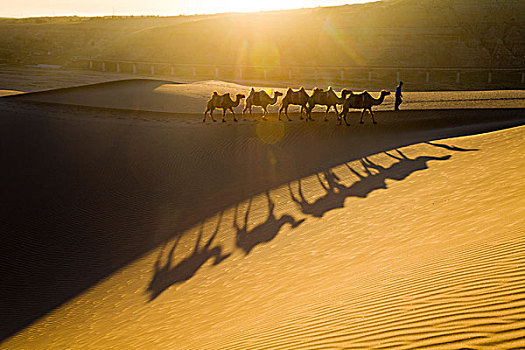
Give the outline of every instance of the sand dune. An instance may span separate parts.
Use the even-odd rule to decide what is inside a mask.
[[[23,92],[14,90],[0,90],[0,97],[7,96],[15,95],[20,94],[24,93]]]
[[[0,100],[0,137],[2,162],[8,170],[0,175],[4,185],[0,221],[6,232],[0,250],[0,270],[4,283],[0,297],[2,348],[142,348],[146,347],[199,349],[232,348],[422,348],[523,348],[523,229],[524,225],[523,146],[525,117],[523,109],[447,109],[377,113],[378,125],[358,125],[354,115],[350,127],[340,127],[333,122],[260,122],[253,117],[236,123],[201,123],[199,115],[58,105],[12,98]],[[188,87],[179,100],[196,108],[211,85]],[[70,98],[91,94],[93,100],[130,82],[88,88],[83,92],[61,91]],[[162,98],[153,93],[140,98],[154,107]],[[160,86],[174,90],[178,85]]]
[[[65,88],[26,94],[17,97],[18,100],[57,103],[87,106],[119,109],[177,113],[203,113],[206,103],[214,90],[220,93],[230,92],[232,97],[237,93],[248,95],[250,87],[221,81],[209,81],[181,84],[167,81],[148,79],[133,79],[88,85],[72,88]],[[525,91],[519,90],[508,90],[504,91],[434,92],[406,92],[402,109],[482,108],[521,108],[525,106]],[[392,95],[385,99],[384,103],[375,109],[379,110],[393,110],[393,99]],[[240,112],[243,106],[242,102],[236,110]],[[277,112],[278,104],[270,109]],[[316,111],[324,110],[324,107],[316,107]],[[278,90],[284,93],[287,89],[279,88]],[[275,89],[264,88],[270,92]]]

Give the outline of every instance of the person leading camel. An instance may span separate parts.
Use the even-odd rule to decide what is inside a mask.
[[[395,95],[395,110],[397,111],[399,110],[399,106],[402,102],[402,91],[403,82],[400,81],[398,87],[396,88]]]

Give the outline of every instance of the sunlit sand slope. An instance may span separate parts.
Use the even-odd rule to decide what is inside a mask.
[[[294,180],[242,201],[205,220],[123,268],[6,341],[2,346],[9,349],[45,348],[62,349],[68,348],[249,349],[425,348],[456,349],[524,348],[525,330],[525,187],[523,175],[525,168],[525,126],[501,131],[413,144],[361,157]],[[165,213],[168,222],[171,214],[168,207]]]
[[[179,84],[169,81],[142,79],[133,79],[81,86],[73,88],[66,88],[26,94],[16,97],[17,100],[46,102],[98,107],[133,110],[180,113],[203,113],[207,101],[214,90],[220,93],[230,92],[232,99],[238,92],[248,96],[251,87],[237,84],[219,81],[205,81],[186,84]],[[525,91],[508,91],[475,91],[405,92],[402,109],[431,109],[454,108],[525,108]],[[393,94],[385,98],[380,106],[374,108],[378,110],[393,110]],[[280,97],[278,103],[269,109],[276,112],[280,101]],[[242,110],[245,102],[241,102],[240,106],[236,108],[238,113]],[[316,111],[323,111],[325,107],[316,107]],[[267,88],[268,92],[271,96],[274,89]],[[371,92],[374,97],[378,96],[378,92]],[[279,88],[281,92],[285,93],[287,89]],[[325,90],[328,86],[319,86]]]

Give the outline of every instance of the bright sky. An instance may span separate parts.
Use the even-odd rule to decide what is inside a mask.
[[[0,0],[0,17],[20,17],[76,15],[81,16],[124,15],[161,15],[166,16],[170,15],[233,12],[253,12],[257,11],[302,8],[370,2],[372,0],[81,0],[18,0],[14,1]]]

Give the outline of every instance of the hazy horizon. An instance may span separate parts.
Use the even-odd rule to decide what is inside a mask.
[[[173,1],[165,0],[155,0],[147,2],[116,0],[107,1],[97,0],[86,3],[71,2],[62,0],[52,2],[39,0],[23,0],[16,3],[6,3],[0,4],[0,17],[9,18],[64,16],[131,16],[151,15],[168,16],[187,15],[210,14],[232,12],[252,12],[295,9],[332,6],[372,2],[378,0],[292,0],[284,2],[277,0],[268,0],[264,2],[254,2],[237,0],[225,2],[220,2],[209,0],[177,0]]]

